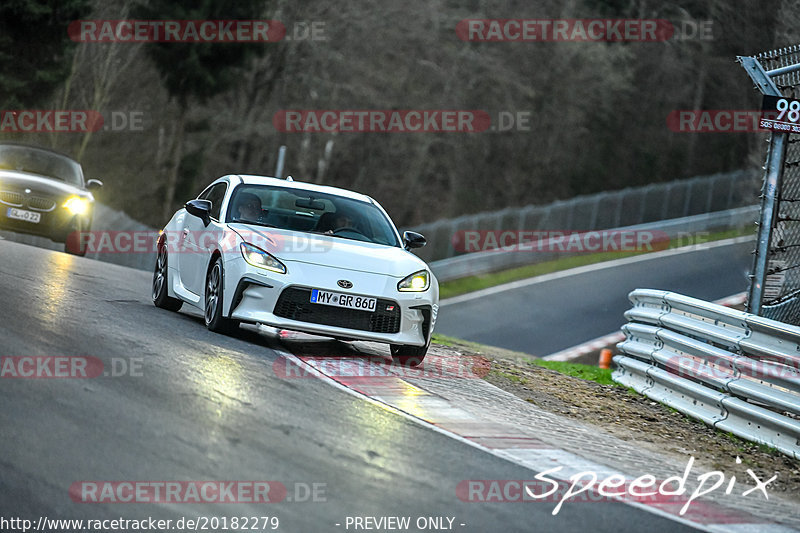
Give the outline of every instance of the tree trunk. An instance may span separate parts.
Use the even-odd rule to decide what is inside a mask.
[[[704,100],[706,79],[708,69],[704,60],[700,66],[700,70],[697,77],[696,85],[692,109],[698,112],[701,108]],[[684,169],[684,174],[688,176],[692,174],[698,138],[699,134],[689,134],[689,141]],[[706,47],[702,45],[703,55],[700,57],[705,57]]]
[[[185,118],[187,111],[184,105],[180,105],[179,112],[172,148],[172,163],[167,176],[167,182],[162,213],[164,222],[165,223],[170,219],[173,211],[181,161],[183,155],[185,127]]]

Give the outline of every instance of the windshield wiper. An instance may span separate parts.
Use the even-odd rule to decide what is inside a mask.
[[[236,223],[251,224],[266,227],[274,228],[278,228],[278,226],[271,224],[263,222],[255,221],[252,220],[239,218],[240,219],[236,219],[232,222]]]
[[[327,231],[310,230],[306,230],[305,233],[310,233],[327,236],[347,239],[348,237]]]
[[[306,233],[310,233],[340,238],[342,239],[351,240],[358,242],[365,242],[375,244],[382,244],[368,239],[366,240],[362,239],[358,239],[334,233],[324,232],[319,231],[315,230],[307,230]]]

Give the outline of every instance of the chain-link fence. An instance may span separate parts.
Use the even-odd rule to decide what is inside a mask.
[[[762,307],[762,316],[793,324],[800,324],[800,167],[800,135],[790,135],[784,162],[783,187],[778,200],[778,214],[770,242],[769,255]]]
[[[434,261],[461,255],[454,239],[465,231],[593,231],[623,227],[737,208],[757,203],[760,178],[758,170],[742,170],[694,178],[578,197],[545,205],[532,205],[464,216],[421,225],[410,229],[425,234],[429,245],[414,252],[427,261]]]
[[[800,324],[800,134],[772,132],[762,192],[762,212],[759,239],[763,244],[757,248],[748,308],[755,314],[787,323]],[[762,53],[752,58],[740,58],[742,64],[763,94],[791,98],[799,98],[800,72],[796,69],[800,62],[800,44],[790,47]]]

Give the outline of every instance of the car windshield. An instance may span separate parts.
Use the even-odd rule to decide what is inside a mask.
[[[393,226],[386,215],[373,204],[336,195],[293,188],[262,185],[239,185],[234,192],[230,200],[226,221],[231,222],[240,222],[297,231],[330,235],[336,237],[391,246],[400,246]]]
[[[62,181],[78,187],[84,187],[82,170],[79,164],[68,157],[33,147],[10,145],[0,145],[0,170],[15,170],[35,174]]]

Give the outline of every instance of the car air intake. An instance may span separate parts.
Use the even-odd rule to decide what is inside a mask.
[[[275,306],[274,314],[280,317],[305,322],[379,333],[397,333],[400,329],[401,312],[399,304],[391,300],[383,299],[377,299],[376,311],[374,312],[310,303],[311,289],[290,287],[283,290]]]

